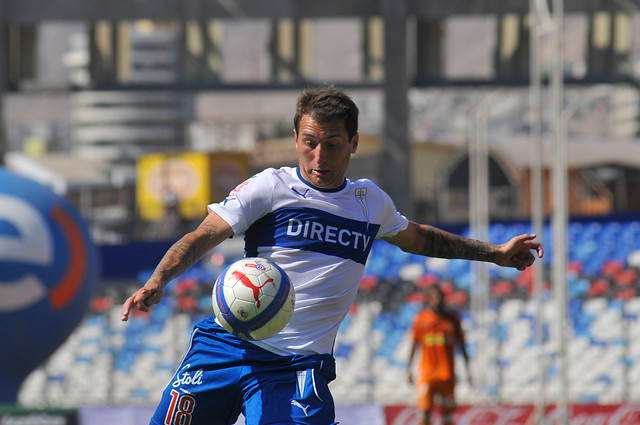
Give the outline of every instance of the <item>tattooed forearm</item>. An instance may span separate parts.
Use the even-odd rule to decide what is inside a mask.
[[[185,271],[195,263],[199,257],[194,245],[182,238],[169,249],[161,260],[153,273],[153,277],[159,280],[165,285],[170,281]]]
[[[196,232],[189,233],[176,242],[166,253],[154,271],[154,277],[158,279],[165,284],[184,272],[192,266],[213,246],[212,241],[215,241],[218,234],[216,226],[203,223]],[[206,238],[201,237],[202,232],[206,233]]]
[[[443,258],[458,258],[462,259],[493,262],[495,258],[495,246],[491,244],[449,233],[437,228],[425,226],[422,229],[425,239],[421,254],[427,256]]]
[[[216,238],[219,234],[217,226],[204,222],[199,227],[199,229],[203,230],[212,240]]]

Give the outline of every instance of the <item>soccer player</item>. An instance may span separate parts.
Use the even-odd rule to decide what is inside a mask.
[[[407,252],[428,256],[486,261],[523,270],[535,261],[533,252],[542,257],[542,246],[529,234],[516,236],[504,244],[496,245],[451,234],[431,226],[412,222],[398,212],[389,196],[370,180],[349,181],[344,175],[351,157],[358,149],[358,108],[344,92],[331,87],[303,91],[298,99],[294,122],[294,140],[299,166],[264,170],[241,184],[223,201],[208,206],[209,213],[195,230],[186,234],[168,250],[146,283],[125,301],[122,308],[122,320],[127,321],[133,307],[145,312],[162,299],[164,286],[192,266],[210,250],[228,238],[244,235],[246,255],[264,257],[277,263],[287,272],[295,287],[296,297],[295,311],[288,325],[278,335],[259,341],[244,341],[227,332],[211,317],[196,324],[188,351],[167,387],[152,419],[151,424],[230,425],[243,413],[247,424],[335,424],[335,409],[328,385],[336,376],[332,350],[338,329],[355,297],[374,238],[381,238]]]
[[[422,425],[430,425],[435,396],[439,396],[444,425],[453,425],[452,417],[456,406],[454,395],[456,381],[454,357],[455,349],[459,348],[463,356],[470,382],[471,378],[463,330],[458,315],[446,308],[443,292],[436,285],[427,289],[426,308],[419,313],[414,320],[412,328],[412,337],[413,343],[408,362],[408,381],[413,384],[412,364],[416,351],[421,350],[421,359],[419,365],[419,377],[417,383],[418,407],[422,412]]]

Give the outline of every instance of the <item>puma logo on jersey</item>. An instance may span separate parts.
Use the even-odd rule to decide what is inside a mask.
[[[306,199],[306,195],[307,195],[310,189],[308,189],[303,193],[302,193],[298,191],[294,188],[291,188],[292,191],[303,198]]]
[[[291,400],[291,405],[298,407],[304,411],[305,416],[308,416],[308,409],[311,407],[308,405],[303,405],[299,402],[296,400]]]

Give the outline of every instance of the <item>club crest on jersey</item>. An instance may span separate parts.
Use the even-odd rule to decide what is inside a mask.
[[[363,209],[363,213],[368,223],[369,219],[369,214],[368,207],[366,202],[366,198],[367,188],[358,188],[355,192],[355,197],[357,201],[361,204]]]

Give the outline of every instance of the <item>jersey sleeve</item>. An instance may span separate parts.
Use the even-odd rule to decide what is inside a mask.
[[[270,212],[272,204],[273,191],[272,176],[271,169],[267,169],[257,174],[240,184],[230,192],[226,199],[221,202],[208,205],[208,211],[216,213],[230,225],[236,235],[244,233],[253,222]]]
[[[405,230],[408,226],[409,222],[407,218],[397,211],[395,205],[389,195],[380,188],[376,186],[379,195],[381,208],[378,212],[380,214],[379,218],[380,228],[376,237],[379,238],[395,236],[399,231]]]

